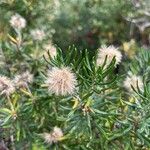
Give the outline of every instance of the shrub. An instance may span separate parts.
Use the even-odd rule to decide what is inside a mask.
[[[20,149],[20,147],[28,147],[25,149],[36,149],[37,145],[43,149],[48,148],[55,149],[132,149],[149,147],[149,79],[149,69],[147,68],[150,62],[150,56],[149,51],[139,51],[138,57],[129,64],[131,70],[128,74],[130,81],[127,86],[122,84],[125,80],[122,74],[116,74],[116,68],[122,58],[120,52],[114,47],[103,47],[96,52],[96,55],[91,58],[87,50],[79,52],[75,47],[70,47],[67,53],[63,54],[60,48],[58,47],[55,55],[51,57],[51,50],[44,54],[44,58],[40,53],[41,41],[35,41],[29,45],[27,41],[23,41],[20,35],[20,31],[16,33],[16,39],[9,35],[10,41],[2,43],[2,48],[6,50],[1,57],[4,59],[3,74],[0,79],[1,105],[0,115],[1,119],[2,138],[6,145],[12,149]],[[103,54],[103,63],[97,63],[100,55]],[[10,146],[6,144],[6,138],[10,140]],[[111,53],[107,50],[111,49]],[[33,56],[35,52],[36,57]],[[135,77],[131,78],[133,74]],[[135,76],[140,76],[139,78]]]
[[[114,0],[113,4],[109,2],[92,0],[92,1],[83,0],[78,7],[78,1],[64,1],[55,3],[60,1],[36,1],[18,0],[16,1],[4,1],[0,2],[0,6],[6,6],[2,8],[3,23],[2,27],[6,28],[2,34],[3,36],[0,45],[0,111],[0,149],[31,149],[35,150],[54,149],[67,150],[71,149],[80,150],[87,150],[112,149],[116,150],[129,149],[150,149],[150,143],[149,113],[150,85],[149,81],[150,75],[150,51],[143,48],[139,49],[134,40],[122,43],[125,54],[121,51],[122,48],[111,45],[106,47],[107,43],[119,43],[127,38],[124,30],[120,33],[121,29],[126,29],[118,11],[125,15],[130,4],[120,1],[120,5]],[[85,35],[89,37],[81,40],[74,41],[74,35],[78,37]],[[52,12],[52,15],[42,15],[42,11]],[[110,35],[113,35],[112,40],[106,35],[113,29]],[[121,23],[116,32],[116,24]],[[53,21],[49,23],[45,22],[46,19]],[[127,7],[121,10],[126,3]],[[67,46],[72,44],[73,43],[77,46]],[[99,48],[100,43],[105,44]],[[91,44],[91,40],[97,43]],[[48,10],[54,5],[53,9]],[[131,48],[134,52],[130,53]],[[4,25],[6,20],[7,26]],[[99,35],[103,39],[101,41]]]

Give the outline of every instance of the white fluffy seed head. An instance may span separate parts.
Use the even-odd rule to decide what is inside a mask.
[[[33,75],[28,71],[25,72],[21,74],[17,75],[16,75],[13,81],[16,87],[19,88],[26,88],[30,82],[31,84],[33,80]]]
[[[115,61],[115,65],[119,64],[121,62],[122,56],[121,52],[118,50],[119,49],[115,47],[111,45],[112,46],[106,47],[107,46],[102,46],[99,50],[97,60],[97,64],[98,66],[102,66],[105,60],[105,59],[107,55],[106,67],[110,64],[113,58],[115,57],[116,63]]]
[[[62,136],[63,138],[63,133],[61,129],[57,127],[54,127],[53,132],[51,134],[53,138],[53,142],[56,143]]]
[[[52,93],[55,93],[57,95],[62,95],[73,94],[75,91],[77,83],[77,81],[74,73],[72,73],[71,69],[67,67],[59,68],[54,67],[54,68],[51,69],[53,70],[49,70],[47,76],[46,85],[48,86],[48,90]]]
[[[15,89],[12,81],[8,78],[4,76],[0,76],[0,91],[1,95],[9,96],[11,94],[15,91]]]
[[[33,29],[35,30],[31,30],[31,35],[33,39],[38,41],[42,41],[45,37],[46,36],[44,31],[40,29]]]
[[[21,30],[22,29],[26,27],[26,20],[21,16],[18,14],[16,14],[12,16],[10,20],[10,24],[13,28]]]
[[[57,143],[60,139],[61,138],[63,137],[63,133],[61,129],[57,127],[54,127],[53,131],[50,133],[43,133],[42,136],[46,143],[50,144],[55,143]]]
[[[52,138],[51,133],[43,133],[42,136],[45,142],[45,143],[50,144],[54,143],[53,142],[53,136]]]
[[[141,91],[143,88],[143,84],[142,80],[140,76],[132,75],[127,77],[126,78],[124,82],[124,86],[128,91],[133,92],[132,85],[136,91],[138,86]]]

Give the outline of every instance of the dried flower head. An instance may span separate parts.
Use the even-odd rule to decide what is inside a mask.
[[[46,81],[46,85],[48,86],[48,90],[52,93],[55,93],[57,95],[62,95],[73,94],[75,91],[75,86],[77,85],[77,81],[74,73],[72,73],[70,69],[68,67],[58,68],[54,68],[56,67],[52,68],[52,70],[48,71],[48,75],[47,75],[48,77]]]
[[[31,31],[31,35],[33,39],[38,41],[42,41],[45,37],[46,36],[44,31],[40,29],[35,29]]]
[[[57,127],[54,127],[53,131],[50,133],[43,133],[42,136],[44,138],[45,142],[49,144],[56,143],[60,140],[60,138],[64,137],[63,136],[63,133],[61,129]]]
[[[16,75],[13,81],[16,87],[19,88],[24,88],[28,87],[28,84],[31,83],[32,83],[33,79],[33,75],[28,71],[25,72],[19,75]]]
[[[110,64],[113,58],[115,57],[116,61],[115,65],[119,64],[121,62],[122,56],[121,52],[117,49],[119,48],[115,48],[114,46],[105,47],[107,46],[103,46],[99,49],[97,61],[97,65],[101,66],[101,64],[102,66],[104,62],[107,55],[107,58],[106,67]]]
[[[52,144],[53,142],[53,136],[52,138],[51,133],[43,133],[42,136],[43,140],[44,138],[45,143]]]
[[[62,136],[63,138],[63,133],[61,129],[57,127],[54,127],[53,132],[51,134],[53,138],[53,142],[56,143]]]
[[[57,52],[55,47],[50,43],[45,45],[44,44],[44,48],[47,52],[48,50],[52,58],[53,58],[56,56]]]
[[[140,90],[141,89],[142,91],[143,87],[143,83],[142,80],[140,76],[132,75],[130,76],[129,76],[125,79],[124,84],[124,86],[128,91],[133,92],[132,86],[135,88],[133,89],[137,89],[138,86]]]
[[[21,29],[25,28],[26,24],[26,20],[21,16],[18,14],[16,14],[12,16],[10,20],[10,23],[13,28],[21,30]]]
[[[0,76],[0,89],[1,95],[5,95],[8,96],[14,92],[15,90],[13,83],[10,79],[5,76]]]

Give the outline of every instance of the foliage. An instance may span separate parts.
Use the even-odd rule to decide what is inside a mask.
[[[129,93],[124,91],[120,85],[122,76],[115,73],[115,57],[112,61],[109,66],[105,67],[106,62],[108,58],[106,57],[103,66],[96,66],[96,55],[91,58],[89,55],[88,51],[79,52],[75,47],[71,47],[67,50],[68,53],[63,54],[59,47],[57,50],[57,56],[53,58],[50,56],[50,52],[48,52],[49,57],[40,57],[36,59],[32,57],[33,49],[37,51],[41,49],[36,49],[39,42],[28,44],[28,41],[19,47],[16,39],[11,36],[9,36],[11,42],[2,42],[2,49],[4,49],[2,58],[5,60],[5,65],[3,65],[3,73],[11,78],[21,70],[23,71],[29,69],[34,75],[34,80],[33,84],[29,86],[29,89],[21,88],[14,93],[9,99],[2,95],[1,98],[1,108],[0,112],[1,120],[1,126],[4,131],[2,135],[7,139],[13,135],[14,140],[11,144],[12,147],[26,146],[28,149],[32,149],[33,145],[37,144],[40,146],[63,149],[135,149],[141,147],[149,147],[149,99],[150,91],[148,66],[150,61],[149,52],[144,50],[140,51],[136,59],[134,59],[130,66],[132,73],[143,75],[144,83],[144,91],[134,89],[135,93],[131,96],[128,96]],[[43,87],[46,76],[45,72],[47,68],[58,67],[60,68],[64,66],[69,66],[76,75],[78,83],[78,90],[74,95],[62,96],[57,96],[54,94],[50,94],[47,89]],[[63,130],[64,134],[63,138],[57,143],[50,145],[44,144],[40,135],[45,132],[50,132],[54,126],[58,126]]]

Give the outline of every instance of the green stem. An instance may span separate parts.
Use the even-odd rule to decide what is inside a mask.
[[[16,150],[14,140],[14,136],[12,135],[14,134],[10,135],[11,144],[12,148],[12,150]],[[7,97],[8,103],[12,111],[16,111],[15,110],[11,101],[10,97],[7,95]],[[12,127],[10,130],[11,132]],[[11,133],[10,132],[10,134],[11,134]]]

